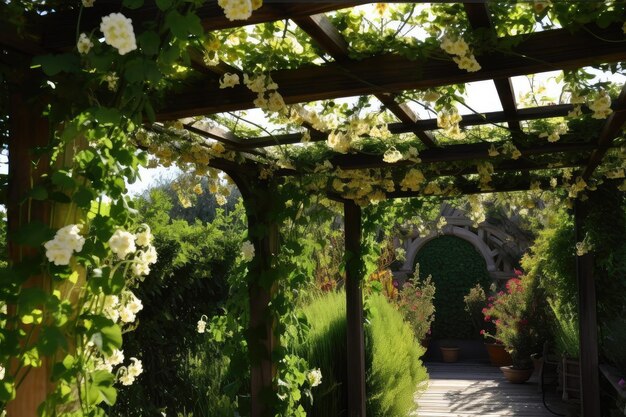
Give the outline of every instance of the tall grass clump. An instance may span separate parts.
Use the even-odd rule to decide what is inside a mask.
[[[415,408],[414,395],[419,388],[420,383],[427,380],[428,375],[419,358],[423,355],[424,351],[420,344],[416,341],[411,328],[403,319],[402,315],[381,295],[373,295],[368,299],[369,319],[365,328],[366,350],[366,376],[367,406],[368,414],[377,417],[405,417]],[[322,384],[313,390],[314,404],[307,408],[307,415],[314,417],[345,416],[347,402],[346,379],[347,375],[346,362],[346,320],[345,293],[328,293],[303,308],[311,327],[307,340],[298,347],[299,353],[307,359],[311,367],[319,367],[323,376]]]

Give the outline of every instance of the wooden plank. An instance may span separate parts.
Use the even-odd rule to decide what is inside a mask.
[[[591,28],[587,31],[572,33],[564,29],[550,30],[512,38],[502,39],[501,42],[519,42],[510,53],[500,51],[478,56],[483,70],[470,73],[459,69],[454,62],[445,60],[411,60],[398,55],[380,55],[354,62],[334,62],[319,66],[312,65],[294,69],[279,70],[271,73],[285,101],[289,104],[344,97],[383,93],[393,93],[405,90],[426,88],[563,69],[572,69],[603,62],[616,62],[626,60],[626,51],[618,42],[606,42],[602,39],[623,39],[623,32],[620,25],[613,25],[606,29]],[[190,85],[181,92],[171,92],[168,97],[169,106],[160,109],[158,116],[161,120],[253,108],[253,100],[246,88],[241,86],[225,90],[207,89],[204,82],[200,81]],[[196,93],[203,90],[202,95]]]
[[[7,206],[7,217],[9,257],[12,263],[17,263],[35,255],[39,248],[33,248],[16,244],[12,239],[13,233],[23,225],[33,221],[50,224],[50,205],[46,202],[27,199],[28,192],[34,186],[42,182],[42,175],[47,174],[49,167],[49,156],[36,153],[35,149],[47,146],[50,135],[49,121],[42,116],[43,110],[28,101],[19,92],[13,92],[10,97],[9,140],[9,176]],[[49,358],[42,357],[42,367],[24,367],[15,380],[25,377],[17,390],[16,398],[7,405],[7,414],[11,416],[28,417],[38,417],[37,408],[45,399],[47,395],[53,388],[51,381],[51,364]],[[47,291],[53,286],[48,275],[31,276],[23,285],[24,288],[39,288]],[[38,339],[39,326],[35,326],[31,338],[31,343]],[[18,364],[14,359],[6,373],[14,372]],[[15,305],[8,305],[8,315],[15,314]],[[31,332],[32,325],[23,326],[26,335]]]
[[[344,206],[344,224],[346,260],[346,279],[345,283],[347,324],[347,382],[348,404],[347,417],[366,417],[365,405],[366,401],[365,388],[365,356],[363,318],[362,282],[364,277],[360,275],[362,271],[361,246],[361,208],[352,201],[345,201]]]
[[[581,411],[583,416],[601,416],[601,404],[599,382],[598,335],[596,288],[593,275],[594,265],[593,253],[589,252],[581,256],[576,256],[576,272],[578,287],[578,305],[579,327],[581,389]],[[588,213],[588,205],[576,199],[574,209],[576,242],[582,242],[585,236],[584,223]]]
[[[519,416],[546,417],[552,415],[544,407],[542,401],[542,395],[537,388],[538,383],[536,376],[524,384],[511,384],[505,381],[501,371],[497,368],[485,364],[464,362],[451,363],[453,364],[433,363],[426,364],[430,376],[426,391],[416,396],[417,410],[412,416],[451,417],[486,417]],[[558,411],[562,411],[561,402],[556,393],[546,393],[549,404]]]

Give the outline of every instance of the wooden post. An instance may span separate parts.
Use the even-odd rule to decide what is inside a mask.
[[[366,417],[365,374],[365,356],[364,339],[361,264],[361,208],[352,201],[345,201],[344,206],[345,248],[347,257],[345,289],[346,293],[347,333],[347,367],[348,417]]]
[[[251,366],[251,395],[250,412],[251,417],[263,417],[271,415],[267,405],[276,400],[273,380],[276,373],[276,366],[272,359],[272,354],[278,346],[279,342],[275,334],[276,323],[269,307],[271,300],[277,289],[277,283],[269,284],[263,281],[263,277],[269,273],[273,267],[273,262],[279,249],[279,225],[269,218],[274,200],[271,194],[271,187],[255,178],[244,178],[233,173],[229,175],[236,183],[242,194],[246,208],[248,220],[248,235],[255,247],[255,257],[250,266],[248,290],[250,311],[250,316],[247,340]]]
[[[580,347],[581,405],[582,416],[601,416],[599,380],[598,345],[596,291],[593,273],[594,265],[592,252],[584,255],[576,257],[576,269],[578,288],[578,304]],[[588,212],[588,207],[576,199],[574,211],[575,219],[576,242],[583,241],[585,235],[583,225]]]
[[[26,200],[25,197],[34,184],[38,182],[42,174],[48,171],[49,160],[46,154],[38,157],[33,153],[34,148],[47,145],[49,140],[49,122],[41,116],[41,111],[25,101],[20,93],[11,94],[9,153],[9,175],[7,211],[9,236],[22,225],[34,220],[47,224],[50,216],[49,205],[39,201]],[[51,387],[49,367],[46,358],[42,358],[43,366],[36,368],[28,368],[26,376],[17,391],[16,398],[7,405],[8,416],[37,417],[37,408],[45,399]],[[13,264],[32,254],[32,249],[14,244],[9,237],[9,258]],[[23,287],[49,288],[49,278],[42,275],[31,277]],[[14,308],[8,306],[9,314],[15,313]]]

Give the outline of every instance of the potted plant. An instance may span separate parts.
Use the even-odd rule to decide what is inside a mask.
[[[490,317],[484,315],[488,307],[491,307],[491,303],[494,299],[494,296],[489,297],[489,304],[487,304],[487,297],[483,288],[477,283],[475,287],[471,288],[468,294],[464,297],[465,307],[465,311],[469,314],[476,333],[485,338],[485,346],[492,366],[507,366],[512,364],[512,360],[510,354],[505,350],[504,345],[489,335],[494,333],[495,329]],[[495,293],[495,285],[493,285],[493,290]]]
[[[440,349],[442,357],[443,362],[452,363],[457,362],[460,355],[460,348],[450,341],[446,340],[443,340],[440,345]]]
[[[397,301],[397,306],[407,321],[411,326],[418,341],[427,349],[430,339],[430,326],[434,319],[435,308],[433,302],[435,292],[435,288],[430,275],[426,279],[420,280],[419,275],[419,269],[417,269],[413,276],[405,282],[398,294]]]
[[[537,332],[531,325],[528,318],[532,315],[533,305],[533,290],[536,285],[534,279],[521,276],[509,280],[506,285],[506,291],[501,291],[496,294],[490,307],[485,310],[485,316],[490,318],[495,325],[495,335],[488,334],[503,344],[506,350],[511,356],[512,362],[510,366],[500,366],[505,377],[512,383],[522,383],[527,381],[533,373],[531,354],[535,352],[538,343]]]

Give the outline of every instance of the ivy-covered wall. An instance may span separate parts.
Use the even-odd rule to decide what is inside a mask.
[[[465,312],[463,298],[476,283],[480,283],[487,292],[491,282],[484,259],[469,242],[454,236],[441,236],[430,241],[419,251],[416,257],[416,261],[420,266],[420,276],[426,276],[431,275],[436,288],[434,303],[435,307],[435,319],[432,326],[432,338],[471,338],[475,335],[469,315]]]

